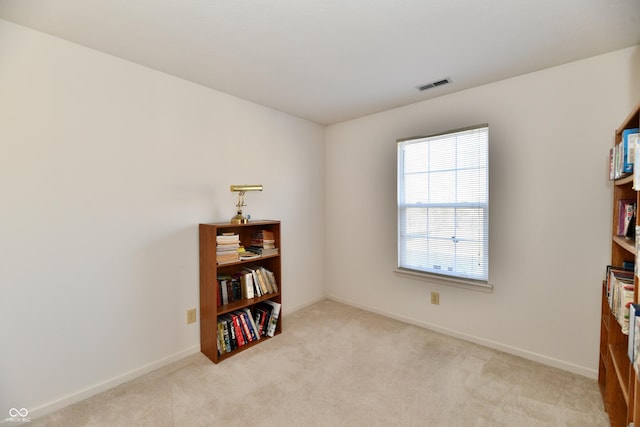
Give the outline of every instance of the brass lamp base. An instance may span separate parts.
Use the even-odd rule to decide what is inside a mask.
[[[242,215],[242,211],[238,211],[236,215],[233,217],[232,217],[230,222],[233,224],[245,224],[249,222],[249,219],[245,217]]]

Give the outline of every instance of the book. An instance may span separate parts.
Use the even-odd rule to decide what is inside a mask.
[[[633,270],[636,276],[640,276],[639,271],[638,263],[640,262],[640,238],[636,238],[638,239],[635,239],[635,258],[633,264]],[[640,236],[640,226],[636,225],[636,236]]]
[[[231,244],[218,244],[216,247],[216,253],[233,252],[239,252],[240,247],[242,246],[238,243],[235,243]]]
[[[636,372],[636,374],[640,374],[640,316],[636,316],[634,324],[634,352],[633,350],[634,357],[632,361],[634,369]]]
[[[262,256],[276,255],[279,254],[279,249],[275,247],[270,248],[266,248],[258,246],[248,246],[247,250],[258,254]]]
[[[636,143],[640,129],[638,128],[634,128],[630,129],[623,129],[621,137],[621,142],[623,155],[622,162],[622,173],[629,173],[633,172],[633,168],[635,159],[635,153]]]
[[[271,271],[263,267],[263,270],[269,282],[273,292],[275,293],[279,292],[278,287],[275,276],[275,274]]]
[[[255,339],[250,330],[246,320],[244,316],[244,312],[238,311],[232,312],[232,314],[236,320],[238,327],[238,329],[243,338],[243,342],[242,345],[249,343]]]
[[[241,284],[242,294],[242,298],[246,299],[250,299],[254,298],[255,294],[254,292],[253,277],[251,273],[244,270],[239,270],[236,274],[239,279]]]
[[[261,254],[254,252],[249,250],[239,254],[240,261],[241,260],[245,260],[256,259],[261,257]]]
[[[218,253],[216,255],[216,260],[217,264],[224,264],[229,263],[238,262],[240,259],[239,255],[237,251],[232,251],[228,252],[224,252]]]
[[[616,231],[617,236],[626,236],[633,217],[635,216],[636,206],[636,201],[632,199],[622,199],[618,201],[618,217]]]
[[[259,268],[255,268],[255,272],[258,278],[258,281],[262,291],[262,294],[265,295],[270,293],[270,290],[267,283],[264,278],[260,269]]]
[[[273,293],[273,290],[268,279],[266,275],[266,271],[263,266],[256,269],[258,274],[261,284],[265,289],[266,287],[266,293]]]
[[[633,302],[634,294],[634,286],[628,284],[622,286],[620,290],[619,306],[618,311],[618,321],[621,326],[622,333],[626,335],[630,334],[629,333],[630,317],[630,307]]]
[[[225,341],[223,321],[219,318],[217,321],[217,344],[218,354],[219,356],[224,353],[228,352],[228,349]]]
[[[614,156],[614,149],[612,146],[609,150],[609,180],[614,180],[615,178]],[[639,186],[640,184],[640,177],[639,175],[638,180]],[[636,159],[637,161],[638,151],[636,151]],[[637,189],[637,188],[634,184],[634,189],[638,190]],[[634,177],[634,183],[636,182],[635,179],[635,174]]]
[[[218,245],[225,244],[239,244],[240,242],[239,235],[234,233],[222,233],[224,234],[217,235],[216,238],[216,242]]]
[[[633,363],[635,356],[635,331],[636,317],[640,316],[640,304],[631,304],[629,308],[629,323],[628,348],[628,352],[629,360]]]
[[[233,341],[232,347],[235,349],[241,346],[245,343],[239,323],[238,319],[232,312],[227,314],[223,315],[227,320],[230,326],[229,327]]]
[[[248,324],[253,336],[255,340],[260,339],[260,335],[259,335],[257,326],[251,312],[249,308],[245,308],[241,310],[243,311]]]
[[[217,322],[220,322],[222,330],[222,339],[224,343],[225,352],[229,352],[233,350],[232,340],[231,333],[227,319],[223,317],[219,317]],[[220,326],[219,329],[220,331]]]
[[[637,146],[640,144],[640,134],[634,134],[633,140],[636,147],[634,157],[634,165],[640,165],[640,147]],[[640,168],[635,166],[633,173],[633,183],[632,188],[636,191],[640,191]]]
[[[255,321],[257,329],[257,333],[261,336],[265,336],[269,318],[273,307],[267,304],[261,304],[255,307]]]
[[[270,314],[266,332],[266,336],[273,337],[275,334],[276,329],[279,316],[281,307],[281,304],[271,300],[267,300],[263,302],[270,305],[271,305],[272,309]]]
[[[622,267],[624,270],[635,271],[635,262],[633,261],[624,261],[623,260]],[[637,226],[636,229],[638,228]]]
[[[218,277],[218,281],[217,281],[221,297],[221,305],[225,305],[229,303],[228,294],[228,289],[226,285],[226,279],[222,278],[223,277]]]
[[[633,207],[632,215],[629,221],[626,225],[625,238],[632,240],[635,240],[636,232],[636,221],[637,213],[636,215],[637,209],[637,204],[634,204]]]

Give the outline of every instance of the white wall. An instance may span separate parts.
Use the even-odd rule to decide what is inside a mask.
[[[608,147],[612,144],[614,131],[640,99],[640,48],[636,47],[530,74],[331,126],[327,129],[326,174],[326,280],[328,297],[593,377],[597,372],[600,286],[610,254],[610,222],[611,186],[607,179]],[[392,272],[396,266],[396,139],[433,133],[487,122],[490,127],[490,280],[495,289],[489,294],[401,277]],[[440,292],[440,305],[430,305],[430,291]]]
[[[323,297],[325,290],[333,298],[592,376],[597,368],[599,284],[609,255],[611,185],[606,180],[606,153],[616,127],[640,98],[640,49],[624,50],[329,127],[322,127],[0,20],[0,367],[0,419],[12,407],[27,407],[35,417],[200,349],[197,325],[185,325],[186,310],[198,304],[197,223],[227,220],[233,214],[234,196],[227,190],[230,183],[262,183],[266,191],[247,195],[248,211],[255,218],[274,218],[283,220],[284,314]],[[487,294],[403,278],[391,273],[395,265],[395,139],[485,122],[491,125],[491,277],[495,292]],[[441,292],[440,306],[429,305],[429,291]]]
[[[229,184],[263,183],[264,192],[247,194],[247,212],[255,218],[282,219],[284,313],[323,298],[324,127],[287,115],[0,20],[0,290],[0,419],[4,419],[10,407],[27,408],[34,417],[188,354],[199,351],[199,325],[186,325],[186,310],[198,306],[198,222],[227,221],[235,212],[236,195],[229,192]]]

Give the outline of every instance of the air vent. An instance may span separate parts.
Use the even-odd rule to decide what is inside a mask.
[[[438,81],[433,82],[426,84],[418,86],[417,87],[418,90],[422,91],[426,90],[440,86],[451,83],[451,79],[447,77]]]

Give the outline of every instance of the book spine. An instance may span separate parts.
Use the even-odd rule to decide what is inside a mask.
[[[278,318],[279,318],[280,304],[272,301],[264,301],[269,304],[274,308],[272,309],[267,328],[267,335],[272,338],[275,334],[275,331],[277,326]]]
[[[225,341],[224,330],[223,322],[219,319],[217,322],[217,330],[218,332],[217,337],[218,355],[228,352]]]
[[[247,338],[244,333],[243,328],[241,321],[241,320],[236,313],[231,314],[231,315],[233,319],[236,331],[236,335],[238,342],[238,347],[240,347],[246,344],[247,340]]]
[[[237,330],[234,323],[233,319],[229,316],[225,316],[225,319],[229,333],[229,335],[230,347],[232,351],[238,348],[238,343]]]
[[[242,310],[253,340],[255,340],[260,339],[255,322],[250,310],[247,308],[245,308]]]
[[[227,320],[223,318],[222,322],[223,330],[223,338],[225,342],[225,347],[227,352],[229,352],[233,350],[231,333],[229,329],[229,325]]]
[[[248,326],[242,312],[235,312],[236,316],[237,316],[240,327],[245,338],[245,343],[251,342],[252,340],[252,336]]]

